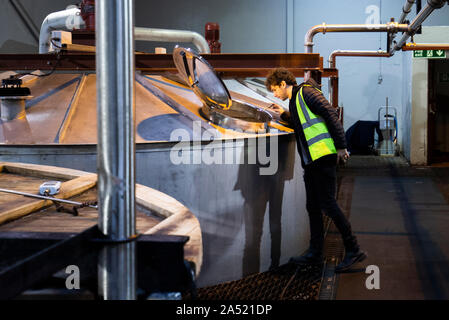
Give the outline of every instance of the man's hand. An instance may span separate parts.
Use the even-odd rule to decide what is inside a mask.
[[[340,164],[345,164],[346,162],[349,158],[349,154],[347,150],[348,149],[338,149],[337,152],[337,164],[342,163]]]
[[[269,106],[265,108],[265,112],[266,111],[271,115],[274,120],[278,121],[282,120],[281,116],[285,111],[282,107],[274,103]]]
[[[273,103],[274,104],[272,104],[268,107],[268,111],[272,111],[279,114],[283,113],[285,111],[282,107],[278,105]]]

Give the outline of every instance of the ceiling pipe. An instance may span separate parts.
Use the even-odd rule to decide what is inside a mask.
[[[386,24],[340,24],[342,25],[334,24],[326,25],[325,23],[315,26],[308,30],[305,36],[305,53],[313,53],[313,38],[317,33],[338,32],[387,32],[391,33],[402,32],[406,32],[410,30],[407,24],[400,24],[396,22],[390,22]]]
[[[412,6],[413,6],[416,1],[417,0],[406,0],[406,2],[403,7],[402,10],[401,17],[400,15],[399,22],[400,24],[406,22],[406,18],[411,11]],[[396,34],[391,34],[390,38],[389,39],[389,44],[393,43],[393,41],[396,36]]]
[[[421,25],[434,10],[438,9],[443,7],[447,0],[427,0],[427,4],[418,14],[415,18],[410,24],[410,28],[404,34],[400,41],[391,47],[390,51],[392,54],[396,51],[401,50],[404,45],[409,37],[413,36],[418,30]]]
[[[411,11],[411,9],[415,3],[416,0],[406,0],[406,2],[403,7],[402,9],[402,13],[400,17],[399,22],[400,24],[405,23],[406,18],[407,16]]]
[[[414,43],[407,43],[401,48],[403,52],[404,51],[423,50],[449,50],[449,44],[428,43],[422,43],[418,44]]]
[[[376,51],[372,51],[352,50],[335,50],[330,54],[328,62],[329,62],[329,68],[335,68],[336,62],[336,57],[339,56],[350,56],[369,57],[391,57],[392,55],[391,53],[384,51],[380,50]]]
[[[366,57],[390,57],[393,55],[386,51],[379,50],[377,51],[350,50],[349,50],[334,50],[330,55],[328,60],[329,68],[336,68],[336,56],[345,56]],[[328,88],[329,94],[329,101],[336,109],[338,106],[338,88],[338,77],[329,77],[329,84]]]
[[[49,52],[51,36],[51,31],[57,30],[70,31],[76,28],[80,28],[85,25],[83,20],[80,16],[80,8],[71,8],[66,10],[55,12],[48,15],[44,20],[41,26],[39,38],[39,53],[42,54]]]
[[[39,42],[39,53],[43,54],[49,52],[51,37],[51,31],[57,30],[70,31],[86,27],[86,24],[81,16],[82,12],[79,8],[72,8],[66,10],[55,12],[48,15],[44,20],[40,29]],[[203,36],[196,32],[184,30],[174,30],[150,28],[136,27],[134,29],[134,34],[135,40],[140,41],[180,42],[193,43],[201,54],[210,54],[210,48],[207,41]],[[95,18],[90,17],[93,21]]]
[[[387,32],[389,33],[406,32],[409,30],[409,26],[406,24],[401,24],[392,21],[386,24],[351,24],[331,25],[327,25],[324,23],[320,25],[317,25],[309,29],[305,36],[305,53],[313,53],[313,38],[317,33],[336,32]],[[310,79],[311,73],[310,71],[306,71],[304,77],[304,81]]]
[[[199,53],[208,54],[210,53],[210,49],[208,43],[204,37],[197,32],[182,30],[174,30],[164,29],[148,28],[136,27],[134,30],[135,40],[144,41],[176,42],[181,42],[192,43],[196,46],[199,51]]]

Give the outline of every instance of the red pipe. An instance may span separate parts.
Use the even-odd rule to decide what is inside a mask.
[[[221,44],[219,41],[219,25],[216,23],[212,23],[210,22],[205,24],[205,38],[209,45],[209,46],[211,53],[221,53]]]
[[[80,6],[81,14],[82,19],[84,20],[86,26],[85,30],[89,30],[91,31],[95,30],[95,0],[83,0]]]

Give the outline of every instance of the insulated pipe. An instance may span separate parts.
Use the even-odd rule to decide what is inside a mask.
[[[66,10],[52,13],[47,16],[43,22],[41,27],[39,39],[39,53],[48,53],[51,37],[51,31],[56,30],[72,31],[74,27],[78,28],[85,28],[85,21],[80,17],[81,10],[77,8],[72,8]],[[196,46],[200,53],[210,54],[210,50],[209,46],[205,38],[196,32],[181,30],[176,30],[149,28],[135,27],[134,32],[135,40],[144,41],[177,42],[185,42],[192,43]]]
[[[80,28],[84,27],[84,22],[80,15],[80,9],[76,8],[71,8],[66,10],[55,12],[48,15],[44,20],[41,26],[39,40],[39,54],[48,53],[51,37],[51,31],[56,30],[72,31],[75,28]]]
[[[205,38],[196,32],[181,30],[158,29],[152,28],[148,28],[136,27],[134,30],[135,40],[144,41],[150,41],[173,42],[185,42],[192,43],[196,46],[200,53],[210,54],[210,49],[208,43]]]
[[[97,81],[98,151],[97,160],[99,209],[98,224],[100,229],[113,244],[104,246],[99,255],[99,295],[108,300],[131,300],[136,299],[136,276],[135,245],[136,231],[135,198],[135,95],[134,80],[135,76],[134,43],[134,7],[133,0],[97,0],[96,5],[96,41]]]
[[[373,51],[351,50],[334,50],[330,55],[328,60],[329,64],[329,68],[335,68],[336,64],[336,56],[348,56],[369,57],[390,57],[393,55],[388,52],[379,50],[377,51]],[[329,78],[329,101],[336,109],[338,106],[338,96],[334,97],[334,86],[338,86],[338,78]]]
[[[410,30],[407,24],[400,24],[395,22],[391,22],[386,24],[367,24],[327,25],[324,23],[320,25],[317,25],[308,30],[305,36],[305,53],[313,53],[313,38],[317,33],[336,32],[387,32],[391,33],[402,32],[406,32]]]
[[[442,8],[447,0],[428,0],[426,7],[424,7],[410,24],[409,30],[405,33],[401,39],[395,46],[391,48],[390,52],[393,54],[396,50],[401,50],[402,46],[406,43],[407,39],[415,34],[418,29],[427,17],[436,9]]]

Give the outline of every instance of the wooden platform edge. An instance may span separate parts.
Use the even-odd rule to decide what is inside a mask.
[[[195,264],[195,272],[198,276],[202,267],[203,257],[203,250],[201,229],[199,221],[191,211],[181,203],[168,195],[154,189],[136,183],[136,203],[153,212],[165,218],[162,222],[144,232],[144,234],[158,234],[179,235],[188,236],[189,240],[184,247],[184,256],[186,260],[191,261]],[[59,167],[20,163],[0,162],[0,171],[7,171],[12,173],[35,176],[43,176],[58,179],[69,179],[62,183],[60,192],[57,197],[64,199],[72,197],[81,193],[95,186],[97,182],[97,174],[76,170]],[[39,209],[52,204],[50,200],[36,200],[25,205],[0,213],[0,224],[7,221],[19,218]]]
[[[83,176],[63,182],[61,185],[60,193],[54,198],[67,199],[77,195],[95,186],[96,184],[96,174],[88,174]],[[9,221],[17,219],[32,213],[35,211],[53,204],[53,202],[49,200],[35,200],[8,210],[4,211],[0,213],[0,224]],[[19,169],[18,166],[14,168]]]
[[[201,229],[199,221],[189,209],[175,199],[163,193],[151,188],[137,184],[136,189],[136,202],[141,205],[153,211],[166,217],[162,222],[144,232],[144,234],[157,234],[180,235],[185,235],[189,236],[189,240],[184,247],[184,256],[186,260],[191,261],[195,264],[195,272],[198,277],[201,270],[203,259],[203,249]],[[151,202],[146,200],[151,198]]]
[[[94,174],[88,172],[60,167],[40,165],[24,163],[0,162],[0,171],[7,171],[11,173],[26,175],[42,177],[47,177],[57,179],[64,179],[69,180],[74,179],[79,177]]]

